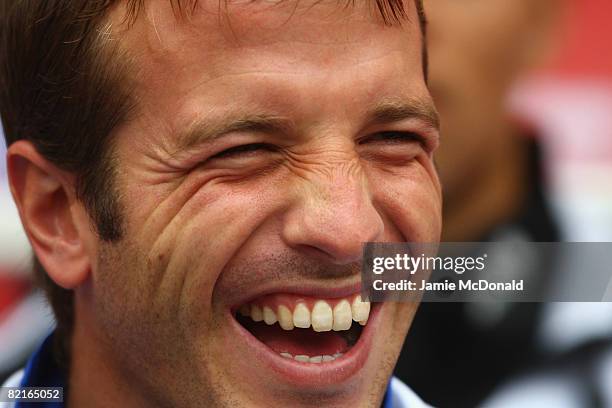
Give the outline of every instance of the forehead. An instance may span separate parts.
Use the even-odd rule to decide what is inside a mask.
[[[175,0],[153,0],[145,3],[146,7],[132,28],[126,26],[126,10],[120,2],[111,15],[111,23],[125,47],[141,57],[148,54],[156,60],[168,59],[176,61],[191,55],[207,57],[212,64],[214,57],[244,56],[251,50],[275,49],[280,54],[296,56],[305,51],[302,60],[307,61],[309,56],[323,53],[322,57],[351,56],[349,48],[377,50],[384,53],[397,42],[388,43],[391,38],[401,41],[407,52],[421,43],[420,26],[415,4],[410,0],[404,6],[407,16],[401,27],[399,23],[385,24],[374,0],[364,0],[356,2],[344,2],[337,0],[291,0],[259,1],[199,0],[191,12],[178,14]],[[345,47],[342,53],[338,53],[338,47]]]
[[[422,0],[362,0],[357,2],[342,0],[118,0],[111,9],[111,21],[116,24],[122,21],[130,25],[140,17],[145,8],[149,17],[160,12],[168,12],[176,17],[185,17],[192,22],[198,15],[213,23],[216,17],[217,23],[238,20],[263,23],[270,23],[275,26],[288,22],[294,17],[298,18],[291,23],[303,21],[309,23],[316,22],[339,23],[343,20],[355,22],[357,20],[372,22],[383,22],[387,25],[400,25],[404,22],[413,19],[422,27]],[[217,24],[219,29],[224,24]]]
[[[381,93],[384,87],[398,89],[398,81],[414,85],[400,88],[408,94],[425,90],[422,68],[422,37],[415,5],[412,1],[405,3],[407,18],[402,24],[386,25],[372,1],[349,2],[312,0],[256,1],[199,1],[196,8],[183,16],[178,16],[170,0],[155,0],[146,3],[146,8],[131,27],[125,26],[125,8],[118,6],[110,18],[120,43],[134,59],[136,87],[140,102],[155,101],[189,106],[176,114],[178,118],[192,114],[194,103],[202,111],[203,95],[207,95],[207,104],[223,103],[229,97],[245,99],[250,96],[264,102],[282,102],[288,98],[288,92],[299,93],[302,87],[317,84],[320,89],[334,85],[341,87],[360,87],[362,93]],[[396,83],[388,83],[391,77]]]

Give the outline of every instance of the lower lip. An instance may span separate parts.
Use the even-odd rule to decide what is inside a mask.
[[[231,320],[234,327],[252,350],[251,355],[258,359],[266,366],[279,375],[282,381],[291,385],[303,387],[321,388],[327,386],[339,385],[347,381],[363,368],[370,354],[373,338],[383,304],[372,304],[368,323],[364,326],[358,341],[349,351],[339,358],[331,362],[313,363],[305,363],[283,357],[257,339],[232,316]]]

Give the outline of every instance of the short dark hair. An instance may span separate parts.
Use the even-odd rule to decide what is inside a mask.
[[[102,26],[108,11],[119,0],[21,0],[17,1],[0,1],[0,110],[7,146],[18,140],[30,140],[41,155],[59,167],[74,174],[76,179],[76,196],[82,201],[101,239],[111,242],[119,240],[122,235],[122,214],[115,185],[111,135],[116,126],[125,120],[132,107],[129,89],[129,58],[117,47],[111,47],[103,40],[104,32]],[[46,293],[56,317],[59,360],[67,364],[70,336],[73,324],[73,292],[60,287],[51,280],[34,256],[35,275]],[[407,17],[402,0],[373,0],[379,13],[386,24],[399,24]],[[144,6],[145,0],[127,0],[127,18],[133,21]],[[195,7],[197,0],[168,0],[182,13]],[[415,0],[424,39],[426,23],[421,0]],[[424,71],[427,71],[427,59],[424,51]],[[348,7],[356,0],[347,0]]]

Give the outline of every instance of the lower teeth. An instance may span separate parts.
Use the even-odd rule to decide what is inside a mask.
[[[281,352],[280,355],[285,358],[292,359],[301,362],[315,363],[328,362],[334,361],[336,359],[344,355],[342,353],[336,353],[333,355],[316,356],[298,355],[295,356],[289,353],[285,352]]]

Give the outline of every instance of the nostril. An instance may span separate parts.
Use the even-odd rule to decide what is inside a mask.
[[[323,240],[312,244],[298,244],[293,246],[294,249],[309,257],[316,259],[329,264],[344,265],[355,263],[361,261],[363,254],[363,242],[354,241],[350,239],[342,240],[344,239],[331,239]]]
[[[333,256],[329,253],[316,246],[307,244],[298,244],[292,248],[296,250],[310,258],[316,259],[326,263],[334,261]]]
[[[334,264],[347,264],[361,261],[363,254],[363,245],[368,242],[382,240],[385,225],[376,212],[376,217],[369,220],[345,220],[339,219],[336,224],[318,225],[304,220],[300,223],[286,226],[283,238],[289,247],[310,257]]]
[[[375,207],[371,197],[362,188],[346,188],[330,191],[325,194],[305,197],[297,203],[284,215],[282,237],[289,247],[315,258],[336,264],[346,264],[360,261],[362,257],[363,243],[381,240],[384,234],[384,223],[381,215]]]
[[[293,249],[311,258],[319,260],[328,263],[340,265],[345,265],[361,261],[363,254],[363,246],[369,239],[361,241],[358,236],[356,240],[355,234],[331,235],[320,234],[315,240],[312,236],[308,243],[295,243],[289,244]]]

